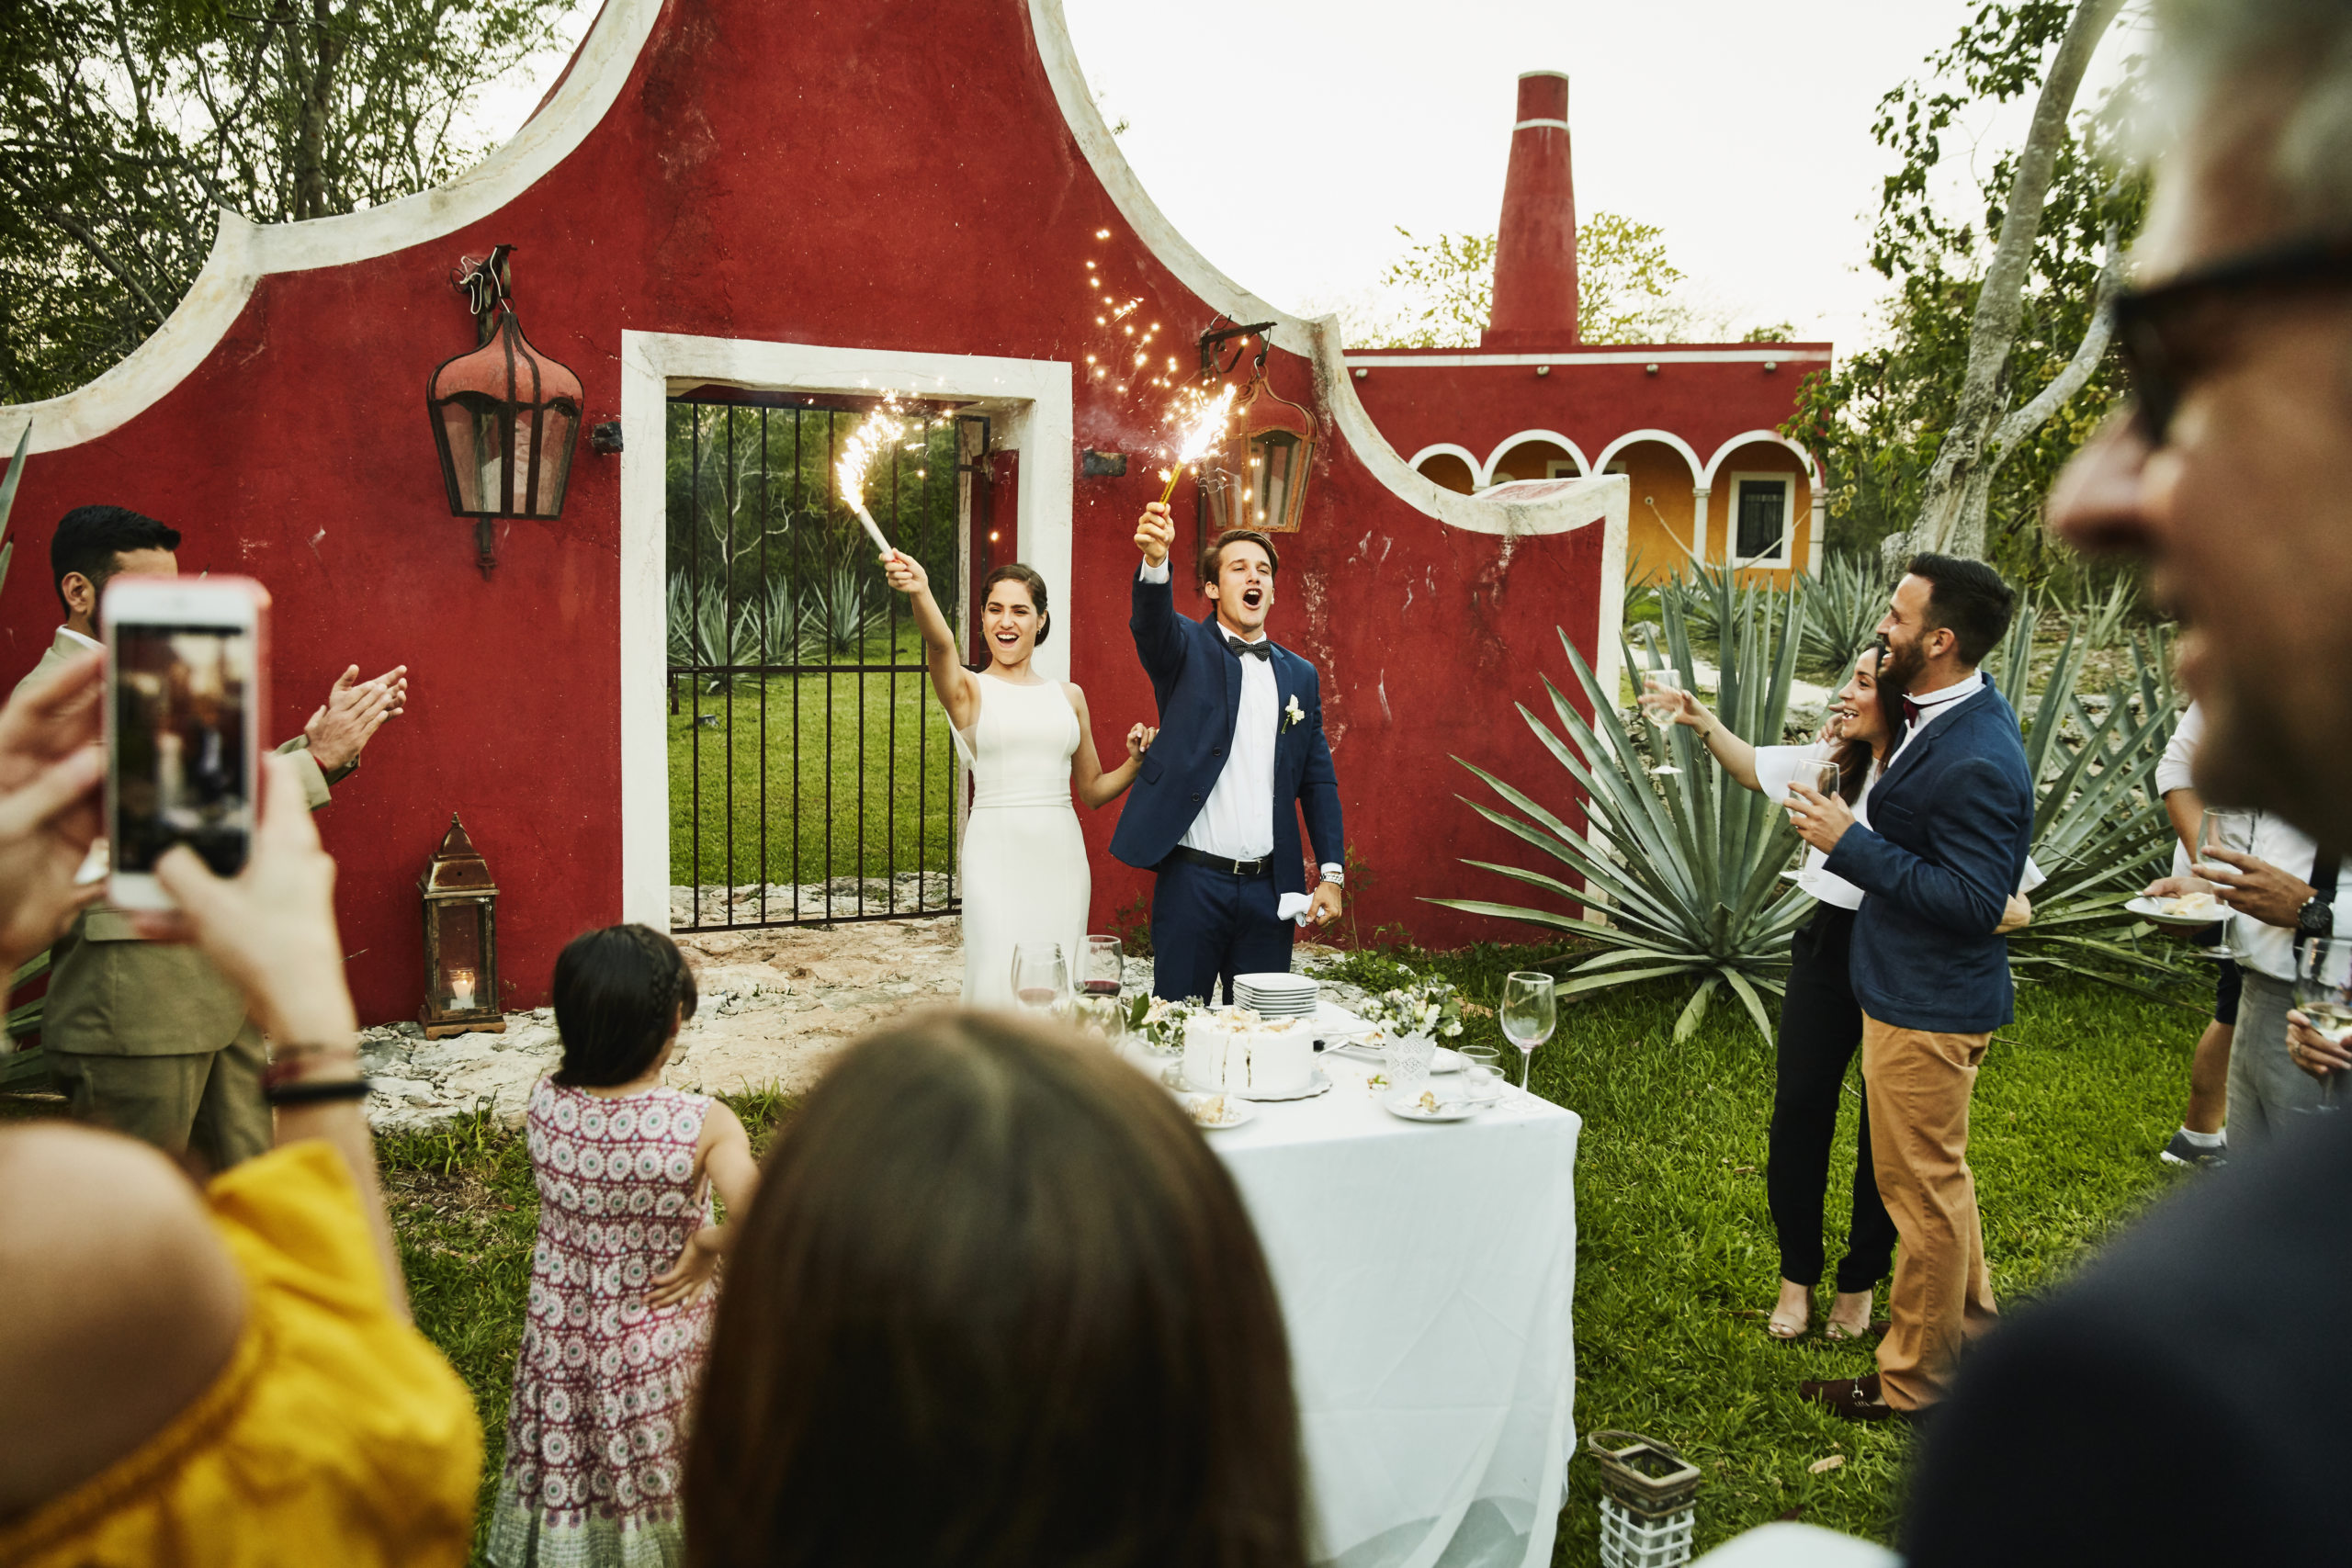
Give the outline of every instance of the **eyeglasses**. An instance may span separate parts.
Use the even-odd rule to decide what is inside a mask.
[[[2232,257],[2149,288],[2120,290],[2111,306],[2118,348],[2135,399],[2132,418],[2139,433],[2151,447],[2162,445],[2187,385],[2219,355],[2232,314],[2252,301],[2281,301],[2290,297],[2352,286],[2352,235],[2304,239],[2278,247]]]

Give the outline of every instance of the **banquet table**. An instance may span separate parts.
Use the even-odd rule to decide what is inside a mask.
[[[1334,1087],[1311,1100],[1256,1103],[1253,1121],[1206,1134],[1240,1188],[1272,1268],[1287,1326],[1310,1485],[1313,1559],[1342,1568],[1476,1568],[1549,1564],[1573,1430],[1574,1168],[1581,1122],[1575,1113],[1517,1090],[1466,1122],[1420,1124],[1394,1116],[1378,1103],[1380,1063],[1329,1053],[1318,1058]]]

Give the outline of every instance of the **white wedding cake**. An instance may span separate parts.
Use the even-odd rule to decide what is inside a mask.
[[[1254,1096],[1280,1096],[1304,1093],[1312,1083],[1315,1032],[1310,1019],[1265,1020],[1247,1009],[1218,1010],[1188,1021],[1183,1059],[1183,1075],[1193,1088],[1204,1091]]]

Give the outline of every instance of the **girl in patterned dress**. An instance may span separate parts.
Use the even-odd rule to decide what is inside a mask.
[[[564,1050],[561,1069],[536,1085],[526,1117],[527,1141],[541,1202],[526,1320],[513,1385],[504,1464],[486,1550],[493,1564],[666,1568],[684,1561],[679,1497],[686,1424],[716,1307],[712,1281],[729,1230],[713,1223],[712,1188],[733,1217],[743,1213],[758,1178],[743,1127],[729,1109],[711,1097],[663,1088],[661,1074],[697,999],[693,976],[670,939],[639,924],[586,932],[567,945],[555,968],[553,1006]]]

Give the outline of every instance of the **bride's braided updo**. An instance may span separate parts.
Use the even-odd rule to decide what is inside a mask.
[[[555,969],[553,1005],[563,1050],[563,1064],[554,1080],[568,1087],[600,1088],[628,1083],[648,1072],[682,1023],[695,1015],[698,998],[694,976],[678,947],[666,936],[640,924],[623,924],[586,932],[566,944]]]

